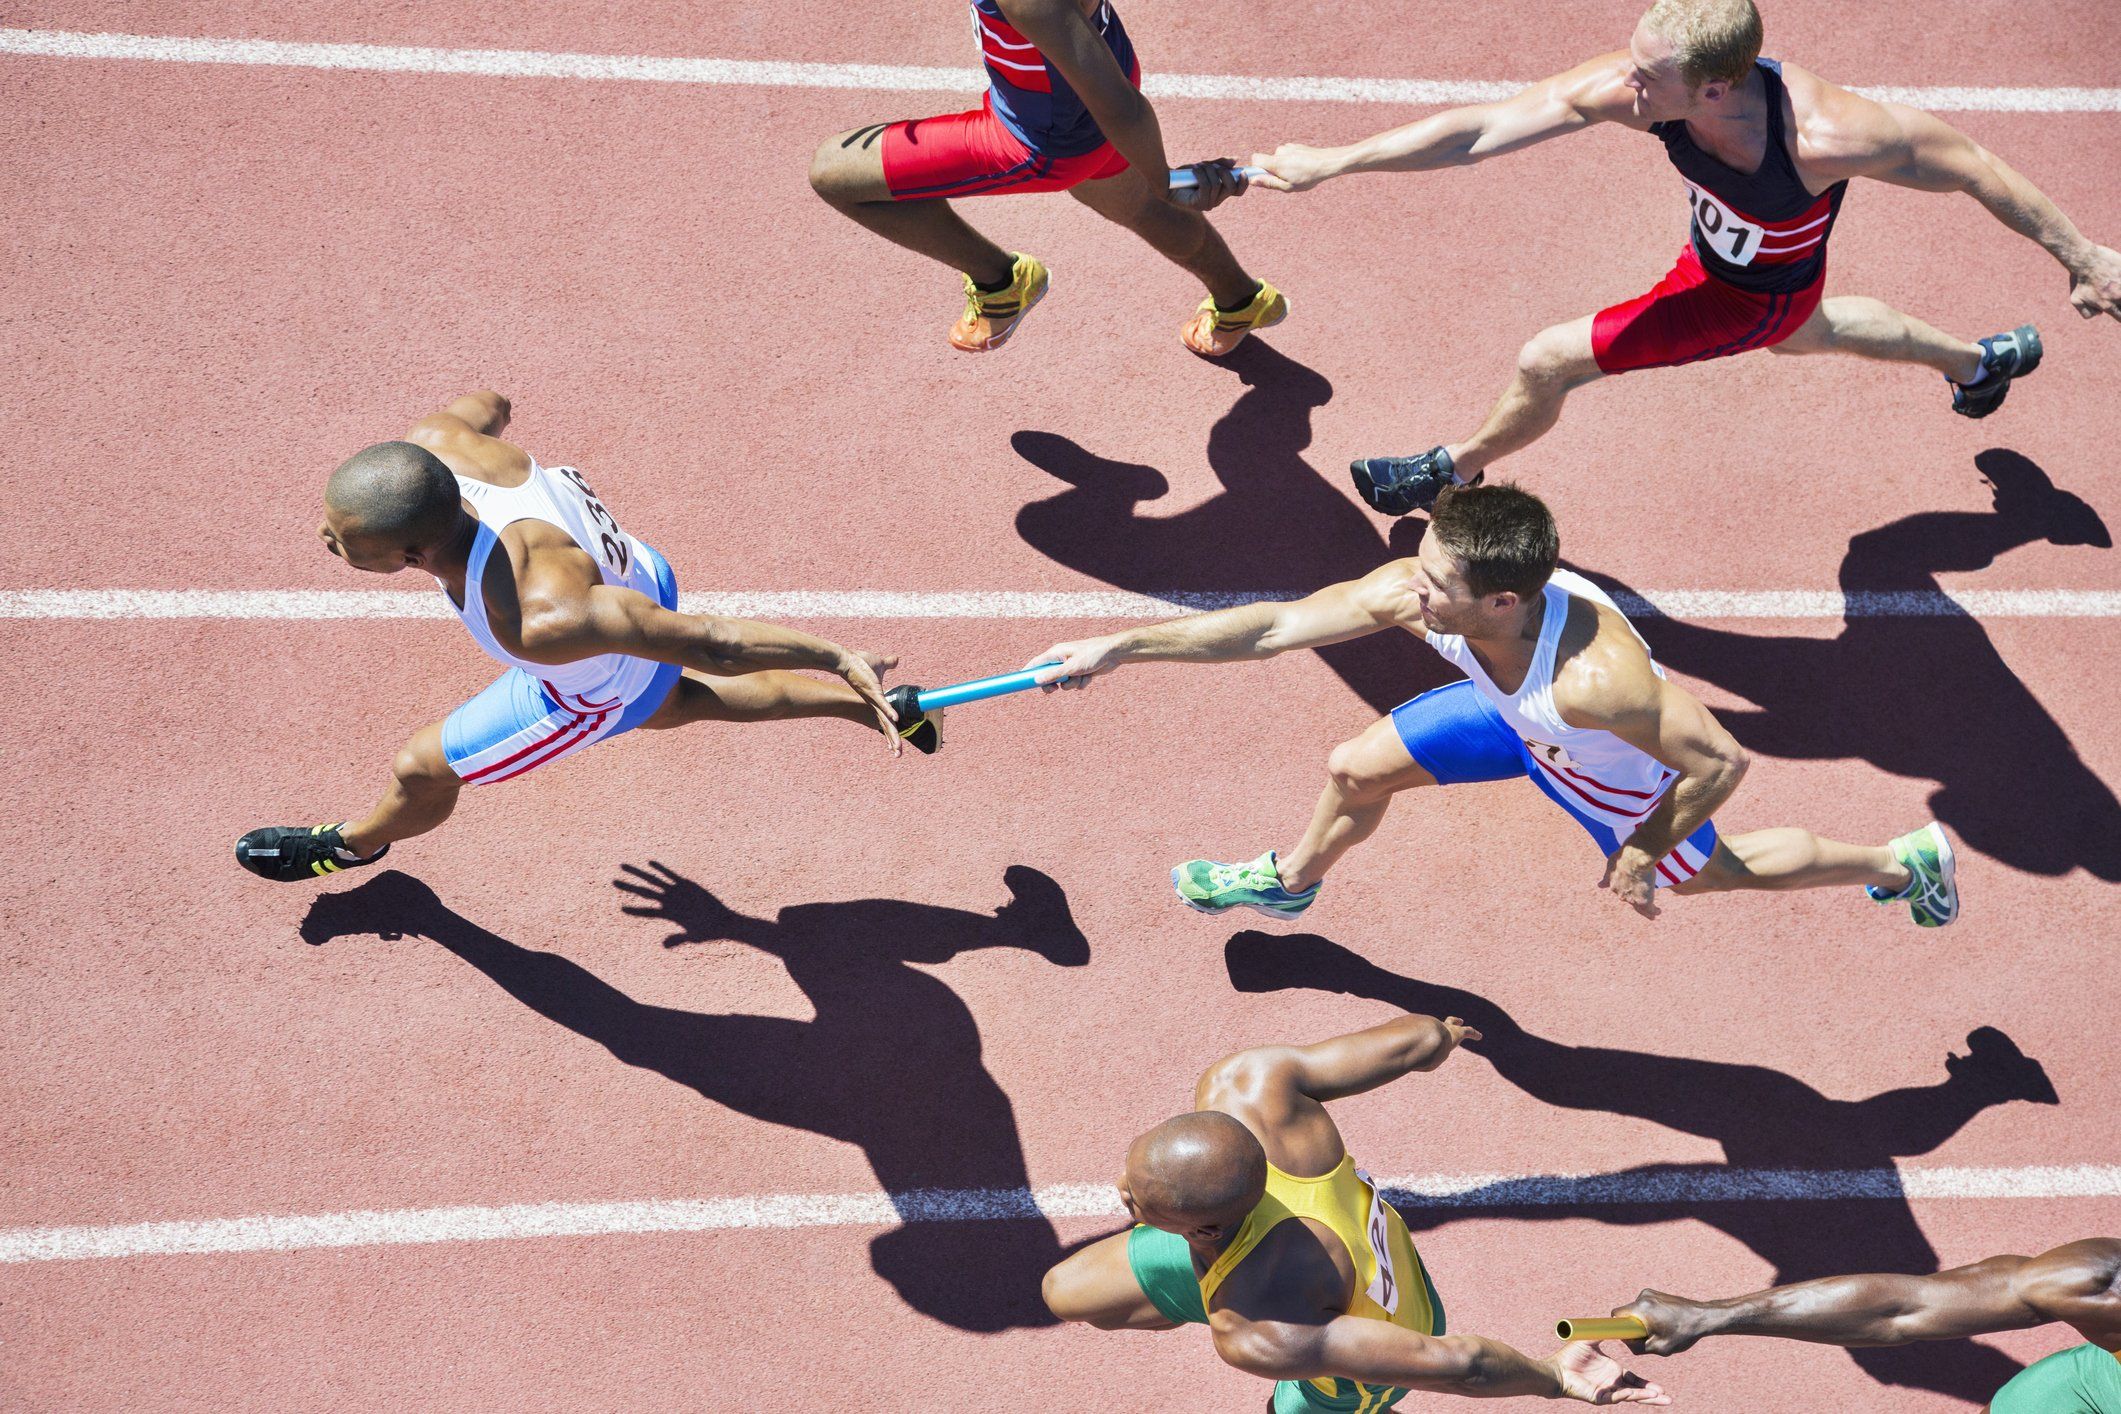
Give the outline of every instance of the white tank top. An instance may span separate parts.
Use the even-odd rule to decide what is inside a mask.
[[[1553,699],[1556,648],[1567,624],[1571,597],[1586,599],[1620,612],[1612,599],[1591,582],[1570,571],[1557,570],[1544,587],[1544,619],[1530,666],[1517,693],[1505,693],[1492,681],[1462,636],[1428,634],[1429,645],[1462,669],[1523,740],[1535,765],[1564,798],[1616,829],[1624,837],[1650,813],[1678,773],[1607,730],[1574,727],[1564,721]],[[1653,661],[1652,668],[1662,678],[1665,671]]]
[[[633,589],[660,603],[660,587],[640,542],[622,530],[576,469],[543,467],[532,460],[528,479],[518,487],[503,487],[458,475],[459,488],[481,524],[468,560],[463,605],[453,607],[476,643],[493,659],[537,677],[561,705],[579,710],[606,710],[629,703],[647,688],[661,664],[651,660],[612,652],[559,665],[536,663],[513,656],[498,643],[488,621],[482,589],[483,572],[503,530],[520,520],[538,520],[558,527],[597,562],[603,584]]]

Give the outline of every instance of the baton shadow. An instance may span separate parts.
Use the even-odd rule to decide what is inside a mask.
[[[2084,763],[2064,731],[2004,659],[1980,621],[1963,613],[1937,617],[1848,617],[1835,638],[1755,634],[1676,619],[1644,618],[1637,623],[1661,663],[1756,703],[1754,709],[1718,709],[1717,716],[1751,751],[1793,759],[1861,759],[1898,776],[1936,780],[1929,802],[1934,815],[1970,846],[2021,871],[2053,877],[2081,868],[2105,881],[2121,880],[2121,807],[2112,788]],[[2111,549],[2113,536],[2096,510],[2018,452],[1990,448],[1974,458],[1994,497],[1989,512],[1933,511],[1910,516],[1852,537],[1838,575],[1842,590],[1940,592],[1939,574],[1984,570],[2012,549],[2037,543]],[[1585,572],[1610,591],[1632,592],[1611,577]]]
[[[312,945],[359,933],[427,938],[463,960],[528,1009],[604,1047],[617,1061],[651,1071],[744,1115],[858,1145],[902,1220],[870,1243],[872,1266],[916,1311],[966,1331],[985,1332],[1054,1324],[1040,1297],[1040,1278],[1069,1251],[1026,1195],[1028,1176],[1011,1101],[983,1064],[981,1035],[973,1013],[949,986],[924,970],[981,947],[1019,947],[1059,966],[1086,966],[1090,949],[1057,882],[1035,869],[1012,865],[1003,876],[1012,897],[991,915],[885,898],[797,905],[768,920],[737,913],[693,880],[655,863],[627,867],[614,886],[635,898],[622,911],[672,925],[666,948],[726,940],[779,957],[814,1008],[814,1020],[694,1011],[640,1003],[570,959],[510,942],[452,911],[425,883],[394,870],[313,903],[300,932]],[[963,1212],[939,1190],[992,1189],[990,1206],[1022,1217]]]
[[[1774,1285],[1860,1271],[1936,1272],[1940,1262],[1903,1196],[1779,1202],[1612,1202],[1615,1186],[1654,1191],[1682,1178],[1697,1184],[1722,1169],[1891,1170],[1899,1158],[1932,1152],[1986,1108],[2014,1101],[2054,1105],[2060,1100],[2043,1067],[1996,1028],[1983,1026],[1969,1034],[1965,1056],[1946,1052],[1942,1081],[1897,1089],[1854,1101],[1832,1099],[1796,1077],[1765,1067],[1554,1042],[1526,1029],[1500,1005],[1475,993],[1396,975],[1320,935],[1272,935],[1248,929],[1226,944],[1226,967],[1237,990],[1256,993],[1305,988],[1376,1000],[1404,1011],[1462,1018],[1484,1035],[1466,1046],[1527,1095],[1550,1105],[1639,1118],[1722,1145],[1724,1165],[1646,1165],[1585,1180],[1581,1201],[1513,1204],[1509,1183],[1475,1191],[1445,1206],[1414,1197],[1397,1202],[1415,1232],[1470,1218],[1557,1220],[1586,1216],[1618,1226],[1697,1220],[1744,1244],[1775,1269]],[[1923,1389],[1980,1404],[2024,1367],[2000,1351],[1970,1340],[1848,1351],[1852,1359],[1879,1383]]]
[[[1107,459],[1056,433],[1022,429],[1010,441],[1022,459],[1066,485],[1064,490],[1020,509],[1015,526],[1025,542],[1062,565],[1125,590],[1158,595],[1174,591],[1303,593],[1370,572],[1388,559],[1416,554],[1425,519],[1384,522],[1319,475],[1303,456],[1312,439],[1312,413],[1333,397],[1327,378],[1255,338],[1219,364],[1237,376],[1245,389],[1208,435],[1207,458],[1223,489],[1204,503],[1164,516],[1144,515],[1143,509],[1169,493],[1169,482],[1157,468]],[[1378,634],[1317,651],[1344,681],[1379,714],[1453,675],[1436,655],[1413,650],[1396,634]]]

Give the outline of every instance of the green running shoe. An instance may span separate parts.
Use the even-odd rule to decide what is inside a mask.
[[[1172,869],[1171,879],[1180,900],[1196,911],[1215,915],[1236,907],[1245,907],[1269,916],[1288,918],[1300,915],[1317,899],[1322,884],[1316,884],[1301,892],[1291,892],[1281,884],[1274,850],[1246,863],[1226,864],[1194,859]]]
[[[1916,925],[1928,928],[1950,925],[1958,916],[1960,905],[1955,879],[1955,861],[1952,849],[1940,826],[1934,821],[1916,831],[1893,840],[1890,846],[1896,858],[1913,875],[1908,886],[1897,894],[1874,886],[1866,886],[1867,895],[1879,903],[1907,902]]]

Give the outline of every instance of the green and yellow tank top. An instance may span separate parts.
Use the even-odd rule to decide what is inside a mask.
[[[1221,1284],[1276,1226],[1289,1219],[1308,1218],[1323,1224],[1344,1243],[1354,1267],[1355,1287],[1345,1314],[1355,1317],[1384,1320],[1417,1334],[1439,1336],[1444,1333],[1443,1309],[1401,1216],[1379,1194],[1373,1181],[1346,1155],[1329,1174],[1309,1178],[1294,1176],[1269,1165],[1265,1197],[1248,1215],[1234,1239],[1199,1282],[1204,1310]],[[1336,1402],[1354,1396],[1350,1409],[1383,1409],[1396,1402],[1401,1390],[1366,1387],[1335,1376],[1306,1382]]]

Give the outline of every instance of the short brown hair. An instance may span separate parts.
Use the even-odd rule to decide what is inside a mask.
[[[1511,591],[1525,600],[1542,590],[1558,564],[1558,531],[1549,509],[1539,498],[1511,483],[1450,487],[1440,495],[1433,510],[1428,531],[1459,566],[1471,589],[1481,596]]]
[[[1649,27],[1674,46],[1682,78],[1691,87],[1718,80],[1735,83],[1743,79],[1757,60],[1763,41],[1763,25],[1753,0],[1656,0],[1644,18]]]

